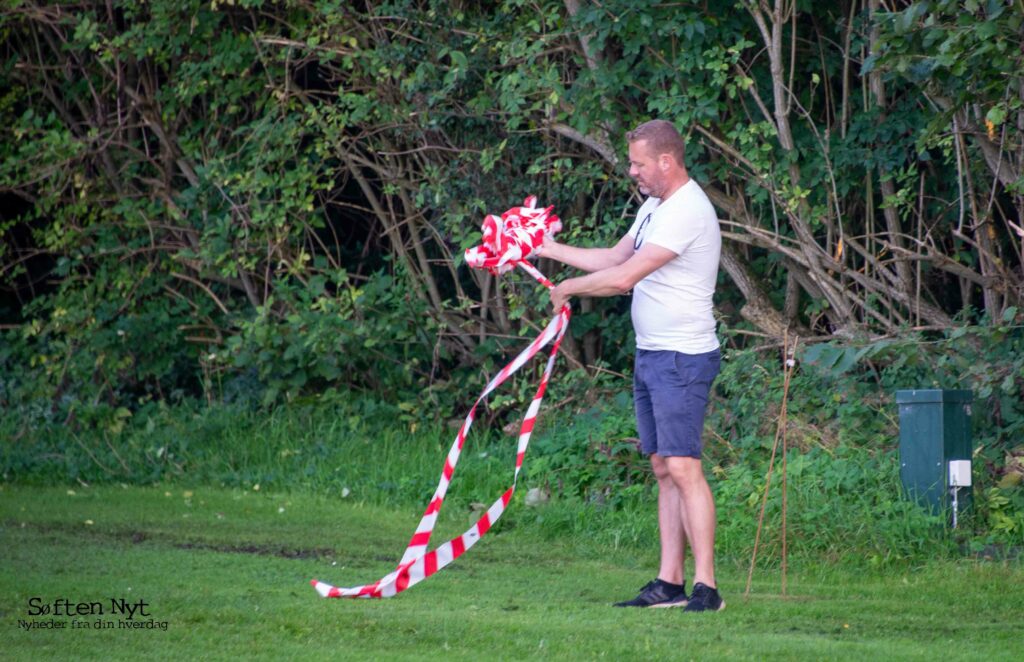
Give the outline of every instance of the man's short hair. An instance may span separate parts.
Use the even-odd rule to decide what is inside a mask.
[[[685,142],[673,124],[665,120],[656,119],[645,122],[626,134],[627,141],[631,143],[642,140],[646,141],[648,146],[657,155],[666,153],[671,155],[681,167],[685,165]]]

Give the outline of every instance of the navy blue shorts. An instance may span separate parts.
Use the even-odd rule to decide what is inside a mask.
[[[720,369],[721,352],[717,349],[707,353],[692,355],[671,351],[637,350],[634,371],[634,399],[642,453],[649,455],[656,452],[661,456],[701,457],[701,438],[707,401],[711,386]]]

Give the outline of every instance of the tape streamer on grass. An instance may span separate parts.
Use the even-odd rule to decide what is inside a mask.
[[[513,495],[539,410],[552,372],[556,356],[570,319],[570,309],[567,303],[552,319],[538,337],[489,382],[472,407],[459,430],[446,458],[439,482],[408,545],[395,570],[372,584],[343,588],[313,579],[311,584],[322,597],[345,598],[382,598],[391,597],[413,586],[441,570],[477,543],[503,514]],[[482,400],[550,343],[551,347],[540,383],[521,423],[512,484],[466,532],[428,552],[429,542],[478,406]],[[551,207],[537,208],[535,196],[529,196],[521,207],[512,207],[499,217],[487,214],[482,225],[483,245],[466,250],[466,263],[475,268],[484,268],[495,274],[505,273],[518,266],[547,288],[554,285],[526,260],[542,245],[545,236],[551,236],[562,228]]]

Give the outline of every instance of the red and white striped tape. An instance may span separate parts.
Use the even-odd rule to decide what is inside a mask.
[[[539,336],[489,382],[472,407],[459,430],[446,458],[438,485],[396,569],[372,584],[341,588],[314,579],[310,582],[322,597],[381,598],[394,596],[440,571],[479,541],[502,515],[513,495],[536,419],[552,372],[556,356],[570,319],[570,308],[566,303]],[[427,548],[477,408],[482,400],[504,382],[550,342],[551,347],[543,375],[521,424],[512,484],[467,531],[428,552]],[[540,209],[536,207],[536,197],[529,196],[522,207],[509,209],[499,218],[488,214],[483,223],[483,245],[466,251],[466,261],[472,266],[500,273],[518,265],[547,288],[554,285],[526,260],[543,242],[543,238],[561,230],[559,219],[551,213],[551,207]]]
[[[538,208],[536,196],[530,196],[525,199],[523,206],[510,208],[500,216],[486,215],[482,225],[482,245],[465,250],[465,260],[471,267],[486,268],[494,274],[507,272],[534,253],[542,244],[545,236],[551,236],[561,230],[562,226],[559,218],[551,212],[554,207]],[[540,277],[542,283],[547,281]]]

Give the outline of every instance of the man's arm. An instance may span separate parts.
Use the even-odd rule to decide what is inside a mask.
[[[627,235],[622,238],[613,248],[580,248],[559,243],[551,239],[546,239],[541,247],[539,256],[552,259],[587,272],[594,272],[623,264],[634,254],[633,239]]]
[[[647,243],[630,258],[621,263],[580,277],[567,279],[558,284],[551,292],[551,303],[558,311],[570,296],[611,296],[624,294],[633,288],[642,279],[676,257],[676,253],[666,248],[653,244]]]

